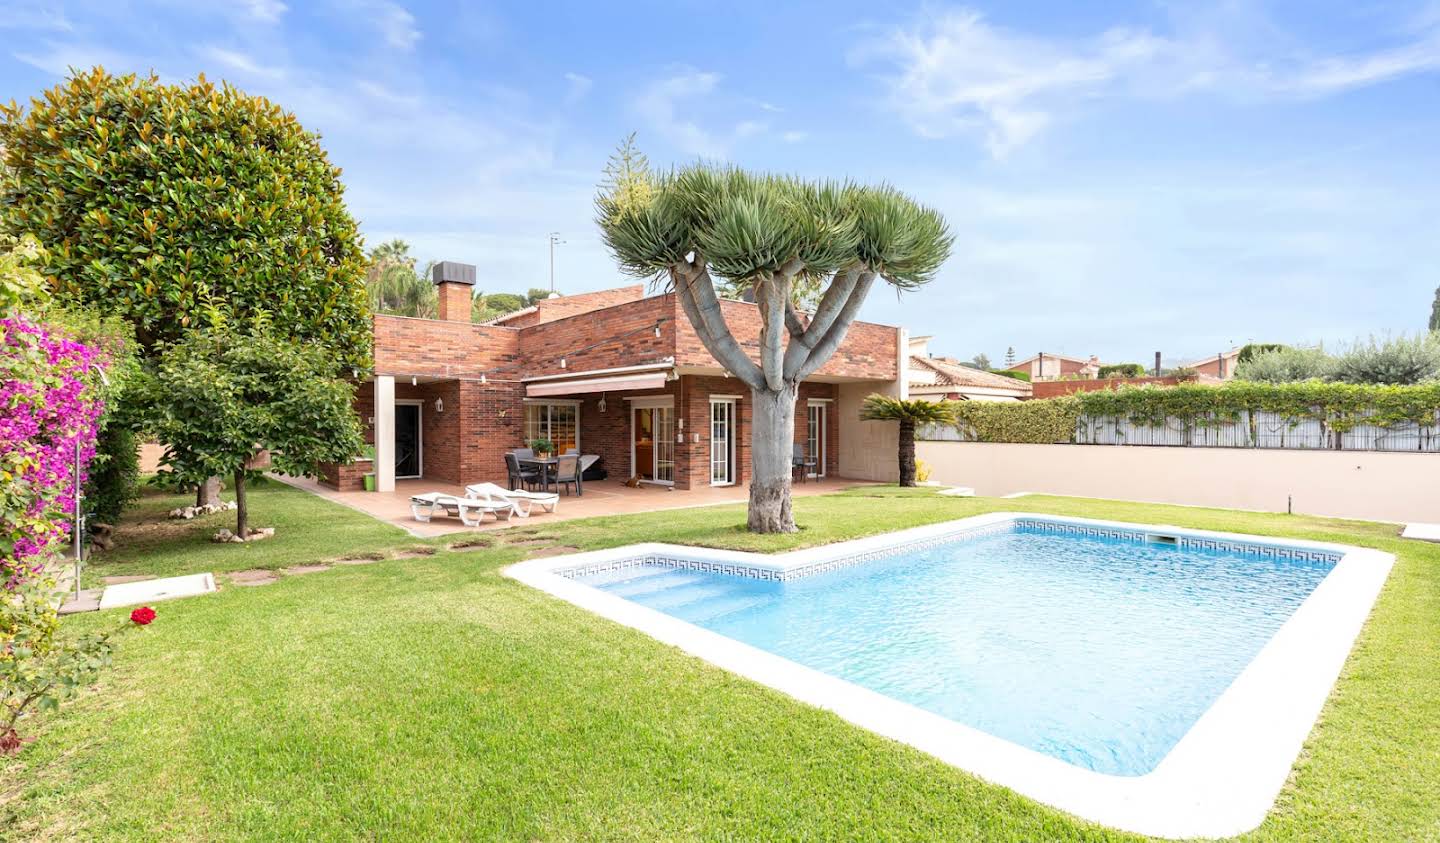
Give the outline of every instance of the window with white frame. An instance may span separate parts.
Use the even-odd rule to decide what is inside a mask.
[[[554,443],[558,453],[563,454],[570,448],[579,449],[578,417],[578,405],[572,402],[562,403],[551,403],[535,402],[526,404],[525,433],[525,441],[527,445],[537,439],[544,438]]]

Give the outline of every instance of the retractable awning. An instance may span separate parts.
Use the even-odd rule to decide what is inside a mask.
[[[572,378],[546,378],[526,383],[526,397],[548,397],[607,392],[645,390],[663,388],[669,377],[669,367],[638,372],[630,372],[601,375],[578,373]]]

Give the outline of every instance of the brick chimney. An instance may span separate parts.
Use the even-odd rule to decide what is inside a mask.
[[[438,318],[443,321],[452,321],[471,322],[473,290],[476,281],[476,267],[472,265],[448,261],[443,261],[433,265],[432,278],[437,287],[438,309]]]

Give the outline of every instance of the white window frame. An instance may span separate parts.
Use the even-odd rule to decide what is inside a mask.
[[[817,430],[816,438],[818,449],[815,471],[807,476],[821,480],[826,477],[826,461],[828,457],[828,425],[829,405],[833,403],[833,399],[825,398],[812,398],[807,400],[807,437],[806,441],[807,449],[810,443],[809,430],[810,412],[818,407],[821,411],[820,416],[820,423]]]
[[[526,415],[522,420],[522,424],[525,429],[526,440],[523,444],[527,447],[535,437],[530,437],[528,413],[530,406],[541,406],[548,407],[561,406],[573,408],[575,415],[575,447],[578,453],[581,447],[581,401],[572,399],[557,399],[523,398]],[[545,436],[555,443],[548,410],[547,408],[546,429]]]
[[[629,403],[629,429],[628,434],[631,470],[633,475],[639,475],[635,446],[635,434],[637,423],[637,411],[641,409],[667,409],[671,411],[672,426],[675,420],[674,405],[674,395],[666,395],[653,396],[627,396],[623,399]],[[674,486],[674,480],[643,479],[639,481],[649,485]],[[654,461],[658,448],[652,451],[652,463],[650,467],[652,475],[656,473]],[[671,448],[679,448],[672,441]]]
[[[739,416],[739,396],[713,395],[709,399],[710,448],[707,463],[709,467],[710,485],[719,487],[736,485],[738,472],[737,435]],[[714,478],[714,441],[715,405],[728,405],[729,420],[727,437],[729,479],[724,482],[717,482]]]

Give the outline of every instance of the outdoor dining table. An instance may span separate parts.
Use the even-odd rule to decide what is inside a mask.
[[[557,475],[560,458],[555,456],[544,459],[533,457],[517,457],[518,464],[523,467],[527,465],[537,467],[541,473],[544,491],[549,492],[553,474]],[[575,487],[577,496],[583,494],[583,489],[577,459]]]

